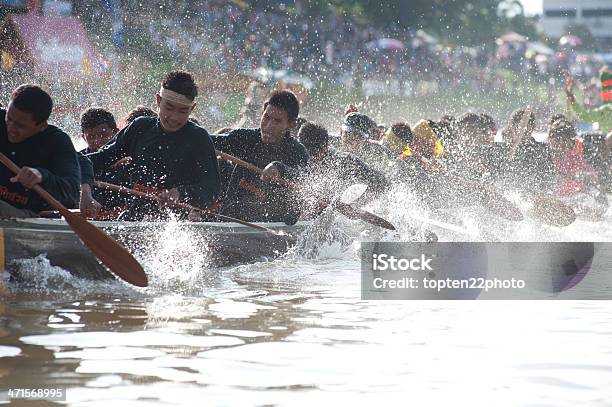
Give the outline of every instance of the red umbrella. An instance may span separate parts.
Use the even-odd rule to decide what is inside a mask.
[[[497,38],[496,42],[499,46],[500,45],[504,43],[521,42],[527,42],[528,38],[515,32],[509,32]]]
[[[580,46],[584,42],[582,42],[581,38],[578,37],[574,35],[565,35],[560,38],[559,43],[562,47],[566,45],[572,47]]]
[[[377,40],[369,42],[366,45],[368,49],[389,50],[395,50],[404,49],[404,44],[400,41],[395,39],[389,38],[382,38]]]

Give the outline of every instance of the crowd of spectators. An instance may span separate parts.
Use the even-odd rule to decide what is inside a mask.
[[[471,64],[476,59],[486,64],[486,59],[481,54],[483,50],[471,50],[469,55],[459,49],[440,47],[434,50],[436,43],[432,37],[410,29],[399,29],[393,26],[382,29],[338,12],[331,5],[323,15],[315,16],[300,11],[279,6],[271,9],[263,9],[233,1],[219,0],[204,2],[170,2],[159,0],[146,3],[146,7],[136,7],[126,10],[126,35],[146,35],[151,44],[168,49],[177,58],[210,67],[246,73],[262,68],[300,72],[313,77],[335,80],[347,75],[359,77],[379,77],[390,74],[399,74],[412,77],[430,77],[447,73],[449,66],[457,67],[458,59],[469,59]],[[380,49],[373,44],[381,38],[395,38],[403,44],[403,49]]]
[[[149,2],[127,2],[124,12],[125,36],[140,39],[146,51],[167,51],[167,55],[191,66],[248,74],[262,68],[271,71],[283,70],[301,73],[313,79],[355,83],[368,79],[386,80],[394,77],[400,83],[411,83],[413,91],[422,82],[435,84],[435,89],[459,84],[481,89],[503,86],[503,80],[497,76],[497,68],[503,67],[549,84],[551,78],[561,79],[561,72],[566,69],[583,76],[585,82],[597,75],[598,64],[595,60],[577,58],[570,50],[545,56],[528,49],[525,43],[505,43],[502,48],[489,43],[477,48],[443,45],[434,38],[421,31],[389,25],[381,28],[339,12],[331,5],[322,13],[314,15],[297,8],[288,8],[280,4],[272,8],[264,8],[238,0],[213,0],[204,2],[153,0]],[[373,43],[382,38],[394,38],[403,44],[403,48],[393,50],[376,47]]]

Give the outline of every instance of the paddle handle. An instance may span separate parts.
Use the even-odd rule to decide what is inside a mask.
[[[263,173],[263,170],[255,165],[248,162],[242,160],[233,156],[217,150],[216,153],[223,159],[234,163],[244,168],[252,171],[260,175]]]
[[[264,170],[251,163],[242,160],[238,158],[223,152],[216,150],[217,155],[226,161],[232,162],[237,165],[254,172],[259,175],[262,175]],[[294,184],[284,179],[279,179],[281,180],[276,181],[278,184],[286,187],[295,188]]]
[[[510,158],[513,159],[524,137],[527,129],[528,122],[531,116],[531,107],[527,106],[521,117],[520,121],[518,125],[518,132],[519,130],[518,140],[512,145],[510,153]]]
[[[37,194],[51,206],[57,210],[63,215],[69,211],[61,203],[39,185],[34,185],[32,188]],[[22,169],[18,166],[4,154],[0,152],[0,161],[15,174],[20,173],[18,172]]]
[[[176,202],[172,204],[173,207],[206,213],[226,221],[237,223],[276,235],[279,234],[268,228],[261,226],[235,218],[213,212],[208,209],[199,208],[182,202]],[[142,198],[150,200],[157,200],[157,197],[153,194],[147,193],[122,186],[112,184],[100,181],[94,181],[97,187],[117,192]]]
[[[129,252],[106,233],[64,207],[61,203],[39,185],[35,185],[32,189],[44,200],[58,211],[66,220],[69,225],[82,241],[102,263],[108,267],[112,272],[120,278],[136,286],[145,287],[149,284],[143,268],[138,262]],[[0,151],[0,161],[16,175],[21,169]]]
[[[348,217],[356,217],[369,223],[391,230],[396,230],[396,228],[389,222],[384,219],[364,210],[352,207],[351,205],[345,204],[339,201],[336,201],[334,206],[336,210]],[[230,162],[252,171],[260,175],[263,173],[263,170],[253,164],[247,162],[230,155],[217,150],[216,153],[223,159]],[[295,185],[289,181],[281,179],[279,184],[290,187],[295,188]]]

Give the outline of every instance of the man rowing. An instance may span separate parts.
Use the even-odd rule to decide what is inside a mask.
[[[81,135],[88,147],[79,152],[79,162],[81,166],[81,198],[79,207],[82,212],[94,217],[99,216],[102,210],[107,211],[125,206],[125,198],[109,191],[95,187],[93,168],[89,160],[85,155],[98,151],[103,145],[109,142],[118,131],[115,119],[111,112],[105,109],[97,107],[92,107],[85,110],[80,116]],[[129,187],[130,160],[126,158],[114,164],[109,169],[95,174],[96,180]]]
[[[290,90],[274,91],[264,103],[259,128],[251,129],[242,128],[233,130],[226,134],[213,136],[213,142],[219,151],[229,154],[263,169],[262,176],[236,165],[224,181],[225,192],[223,198],[221,213],[249,221],[281,221],[291,224],[298,220],[301,210],[297,195],[283,182],[294,180],[305,170],[309,157],[305,147],[290,135],[290,131],[294,126],[299,113],[299,103],[295,95]]]
[[[21,168],[17,176],[4,165],[0,165],[0,218],[36,217],[38,212],[49,209],[48,205],[31,189],[38,185],[42,187],[65,206],[69,208],[76,208],[79,198],[80,171],[77,155],[69,136],[60,129],[47,123],[54,105],[50,95],[38,86],[25,84],[18,87],[12,92],[7,109],[0,109],[0,151]]]
[[[316,214],[319,206],[328,204],[330,199],[353,184],[360,183],[367,185],[367,189],[357,201],[353,203],[355,207],[360,207],[384,193],[389,188],[390,183],[382,173],[371,168],[354,154],[339,151],[330,147],[330,138],[326,128],[311,122],[306,122],[301,127],[298,133],[299,140],[306,148],[311,156],[304,182],[301,186],[306,201],[311,200]]]
[[[391,180],[397,180],[406,184],[418,192],[420,196],[425,198],[431,195],[431,183],[417,159],[411,155],[402,155],[403,148],[391,149],[381,143],[378,127],[372,119],[363,113],[351,112],[345,116],[341,129],[341,146],[343,150],[356,155],[372,168],[383,174]]]
[[[196,105],[195,99],[198,93],[198,88],[191,73],[183,71],[173,71],[166,76],[156,97],[159,117],[140,117],[120,131],[111,142],[96,152],[86,155],[92,162],[96,171],[105,171],[118,161],[126,157],[131,157],[133,169],[130,175],[133,188],[156,194],[160,206],[171,206],[175,203],[185,203],[201,208],[205,208],[216,200],[220,191],[220,180],[217,160],[213,144],[206,130],[189,121],[189,117]],[[157,218],[165,216],[158,208],[146,201],[132,201],[125,219],[135,220],[152,217]]]

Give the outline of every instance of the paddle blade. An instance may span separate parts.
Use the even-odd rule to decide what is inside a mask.
[[[525,218],[519,208],[502,194],[492,189],[485,187],[478,193],[481,195],[481,204],[485,206],[491,212],[504,219],[517,222],[521,221]]]
[[[338,201],[336,201],[334,205],[334,209],[346,216],[352,219],[359,219],[371,224],[390,230],[397,230],[391,223],[384,219],[378,216],[364,210],[356,208]]]
[[[107,268],[118,277],[131,284],[141,287],[146,287],[148,283],[147,277],[142,267],[138,262],[124,247],[114,240],[107,234],[80,216],[73,213],[65,209],[59,211],[82,241]]]
[[[549,197],[541,196],[536,198],[534,202],[532,212],[535,218],[546,224],[559,227],[564,227],[569,225],[576,220],[576,214],[571,207],[556,199]]]

